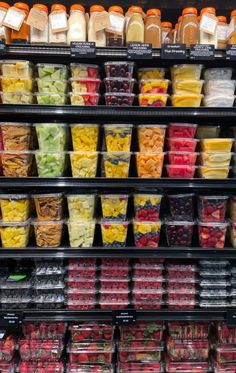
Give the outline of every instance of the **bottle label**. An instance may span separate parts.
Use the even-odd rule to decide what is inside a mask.
[[[59,11],[57,12],[53,12],[53,13],[49,15],[49,17],[52,33],[56,33],[69,30],[68,29],[68,25],[66,13],[63,11]]]
[[[48,22],[48,16],[46,12],[39,9],[33,8],[30,11],[29,15],[26,22],[29,26],[33,27],[38,30],[40,31],[44,31],[46,26]]]
[[[228,25],[227,32],[227,37],[226,35],[227,40],[232,36],[235,31],[235,25],[234,18],[232,18],[230,24]]]
[[[2,23],[3,25],[8,27],[16,31],[19,31],[26,16],[25,12],[21,10],[14,7],[10,7],[12,8],[9,8]]]
[[[217,28],[218,21],[216,17],[210,14],[204,14],[201,19],[200,26],[200,30],[203,31],[208,34],[214,35],[216,31],[216,26]]]

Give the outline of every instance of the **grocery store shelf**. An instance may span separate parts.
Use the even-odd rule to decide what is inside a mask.
[[[85,248],[72,248],[68,247],[50,248],[41,248],[32,246],[27,248],[10,248],[6,249],[0,248],[0,260],[12,258],[28,258],[32,259],[43,258],[52,258],[56,259],[71,258],[93,257],[98,258],[115,258],[119,257],[126,258],[163,258],[168,259],[172,258],[185,259],[212,259],[213,257],[216,259],[236,259],[236,250],[231,248],[219,249],[215,249],[211,248],[207,249],[202,249],[198,247],[194,247],[190,248],[182,247],[171,248],[162,246],[155,249],[145,249],[133,247],[117,248],[105,248],[101,247]]]
[[[205,189],[213,190],[218,189],[223,190],[230,190],[233,192],[236,188],[236,178],[222,179],[173,179],[169,178],[151,179],[145,179],[134,177],[123,179],[111,179],[99,177],[88,179],[67,177],[53,178],[44,178],[34,177],[20,178],[0,177],[0,191],[5,188],[18,189],[38,189],[36,190],[51,188],[61,189],[62,190],[67,188],[70,189],[79,188],[104,190],[112,188],[113,189],[132,191],[133,189],[148,188],[164,189],[167,190],[186,189],[207,190]]]

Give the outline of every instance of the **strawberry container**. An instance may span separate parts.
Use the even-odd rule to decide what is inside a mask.
[[[97,343],[95,342],[87,343],[83,342],[78,343],[72,342],[68,349],[70,363],[89,364],[112,364],[112,357],[114,350],[114,346],[109,342],[101,342]]]
[[[145,292],[142,291],[144,290],[137,290],[133,289],[132,293],[132,297],[134,302],[140,302],[151,304],[159,303],[163,300],[162,299],[164,292],[162,289],[152,290],[145,290]]]
[[[203,222],[224,222],[225,220],[225,216],[227,204],[228,197],[226,196],[199,196],[198,201],[198,209],[199,219]]]
[[[228,326],[225,322],[216,322],[215,325],[215,329],[219,342],[233,344],[231,343],[235,343],[236,345],[236,327],[232,327]]]
[[[159,216],[162,197],[162,195],[148,194],[135,194],[134,196],[134,200],[135,220],[138,221],[157,221],[159,220]]]
[[[200,247],[205,248],[216,248],[223,249],[225,244],[225,239],[227,227],[227,223],[208,222],[208,223],[199,221],[198,224],[199,235]]]
[[[21,361],[19,365],[19,373],[44,373],[45,371],[48,373],[64,373],[64,364],[61,362],[43,362]],[[2,369],[1,372],[3,372]],[[1,369],[1,364],[0,367]]]
[[[67,329],[67,325],[66,323],[58,322],[53,322],[49,323],[43,322],[25,322],[22,327],[22,330],[25,338],[30,339],[63,339],[65,335]]]
[[[185,165],[167,165],[166,167],[167,173],[169,178],[192,178],[194,177],[197,166]]]
[[[197,157],[199,153],[195,152],[186,152],[178,151],[180,152],[174,151],[169,151],[167,154],[169,163],[170,165],[177,166],[183,165],[190,166],[194,166],[196,162]]]
[[[168,127],[168,137],[171,138],[190,138],[190,139],[194,138],[198,125],[197,124],[179,123],[170,123]]]
[[[64,342],[61,340],[30,340],[23,338],[20,341],[20,355],[22,360],[27,361],[33,360],[43,362],[51,362],[58,361],[61,357],[64,346]]]
[[[177,138],[167,138],[167,146],[169,151],[182,152],[195,152],[196,147],[199,140],[195,139]]]
[[[236,363],[234,362],[220,363],[218,362],[214,359],[212,359],[212,363],[213,371],[215,373],[235,373],[236,371]]]
[[[17,338],[15,336],[11,335],[5,336],[4,334],[4,336],[0,341],[0,362],[10,362],[13,358],[14,355],[17,348],[18,342]]]
[[[100,308],[100,309],[105,310],[122,310],[128,308],[129,304],[130,304],[129,301],[118,300],[116,301],[104,301],[104,302],[100,300],[99,302]]]
[[[236,362],[236,345],[234,344],[225,344],[221,343],[221,344],[216,345],[215,350],[215,357],[217,361],[218,362],[222,364],[230,362]]]
[[[118,365],[118,372],[121,373],[161,373],[163,368],[161,363],[159,362],[144,362],[140,363],[132,362],[127,363],[123,362],[122,364],[121,361]]]
[[[100,279],[100,291],[103,292],[107,291],[114,292],[121,292],[125,290],[129,289],[129,279],[119,280],[121,279],[116,279],[112,280],[103,278],[104,279]]]
[[[121,326],[120,329],[120,339],[124,341],[141,340],[141,341],[145,340],[149,340],[162,341],[163,335],[164,326],[163,323],[157,322],[156,321],[144,322],[139,321],[134,324],[136,325],[128,326]]]
[[[114,369],[113,369],[112,365],[98,364],[81,364],[69,363],[68,366],[67,373],[114,373]]]
[[[178,194],[174,195],[170,195],[168,196],[168,200],[169,208],[172,219],[179,220],[185,220],[190,221],[193,219],[194,213],[194,194]]]
[[[163,283],[164,279],[161,275],[160,277],[153,278],[139,277],[133,277],[133,289],[138,290],[138,289],[142,289],[144,291],[154,289],[158,289],[162,288]]]
[[[68,264],[67,269],[70,270],[80,270],[82,266],[83,267],[96,267],[96,258],[77,258],[75,259],[70,259],[68,260]]]
[[[100,271],[101,269],[100,276],[101,278],[114,279],[126,279],[129,275],[129,267],[116,267],[114,266],[110,267],[102,265],[101,264]]]
[[[166,359],[166,372],[169,373],[208,373],[209,371],[209,366],[208,362],[196,362],[184,361],[180,362],[170,361],[167,357]]]
[[[114,329],[109,322],[99,322],[93,321],[95,322],[80,322],[79,324],[75,324],[70,326],[71,337],[71,341],[74,342],[93,341],[112,341],[114,332]]]
[[[119,358],[120,362],[124,363],[133,362],[160,362],[161,358],[161,354],[164,348],[160,342],[150,340],[148,341],[120,341],[118,348],[119,354]]]
[[[173,339],[184,340],[186,340],[207,339],[209,334],[209,323],[205,322],[168,322],[168,330],[170,335]]]
[[[209,349],[209,344],[208,340],[200,340],[196,341],[186,340],[175,340],[170,337],[167,340],[167,350],[169,357],[171,361],[205,361],[208,359]]]
[[[92,310],[96,308],[97,302],[95,301],[87,301],[86,303],[83,301],[71,299],[68,299],[66,303],[67,307],[67,309],[72,310]]]
[[[167,239],[168,246],[175,247],[175,246],[186,247],[191,247],[192,245],[193,230],[194,226],[195,223],[190,221],[182,221],[166,220],[165,223]]]
[[[165,267],[161,264],[148,264],[135,263],[133,271],[133,275],[136,277],[140,277],[155,278],[161,276],[164,268]]]

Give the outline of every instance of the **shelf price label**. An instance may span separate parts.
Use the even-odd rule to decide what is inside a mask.
[[[236,44],[229,44],[231,45],[227,45],[226,54],[226,60],[230,60],[235,61],[236,59]]]
[[[127,49],[127,58],[130,59],[152,59],[152,45],[149,43],[129,43]]]
[[[135,323],[136,321],[136,310],[114,310],[116,311],[112,311],[112,325],[116,325],[120,326],[125,325],[130,325]]]
[[[175,60],[176,59],[180,60],[185,59],[187,58],[186,49],[186,45],[184,44],[163,44],[161,50],[161,58],[164,59],[171,59]]]
[[[195,60],[214,60],[215,56],[215,49],[214,45],[196,44],[190,46],[190,59]]]
[[[82,58],[96,58],[96,49],[95,42],[71,42],[71,46],[70,44],[71,50],[71,57]]]
[[[17,327],[21,325],[23,321],[23,313],[18,313],[20,312],[15,313],[16,312],[12,313],[0,313],[0,327],[4,326],[5,327]]]
[[[228,310],[227,313],[226,322],[228,326],[236,326],[236,309],[230,309],[232,310]]]

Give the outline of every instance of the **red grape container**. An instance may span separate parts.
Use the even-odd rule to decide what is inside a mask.
[[[196,139],[176,138],[170,138],[170,136],[167,140],[167,144],[168,148],[169,151],[180,152],[195,152],[197,144],[200,141]]]
[[[71,325],[70,327],[71,337],[71,341],[74,342],[93,341],[112,341],[114,332],[114,329],[112,325],[108,322],[98,322],[94,321],[92,322],[82,322],[78,324]]]
[[[184,322],[178,321],[180,322],[168,322],[168,330],[170,335],[173,339],[184,340],[186,340],[207,339],[209,334],[209,323],[205,322]]]
[[[209,371],[209,366],[208,362],[193,362],[187,361],[177,362],[173,361],[171,362],[167,357],[166,360],[166,372],[169,373],[208,373]]]
[[[198,208],[199,220],[203,222],[224,222],[225,220],[225,216],[227,204],[228,197],[226,196],[199,196],[198,201]]]
[[[166,220],[165,223],[167,239],[168,246],[175,247],[175,246],[184,247],[192,247],[193,230],[195,223],[194,221],[184,221]]]
[[[65,335],[67,329],[67,325],[66,323],[58,322],[53,322],[49,323],[43,322],[25,322],[22,327],[23,333],[25,338],[30,339],[63,339]]]
[[[199,221],[198,224],[199,235],[200,247],[205,248],[216,248],[223,249],[225,244],[225,240],[228,223],[224,222],[226,223],[208,222],[209,223]]]
[[[67,373],[114,373],[114,369],[113,369],[112,365],[98,364],[79,364],[69,363],[68,366]]]
[[[218,344],[215,348],[215,355],[217,362],[221,363],[222,364],[230,362],[235,362],[236,364],[236,344],[229,344],[225,343],[227,344]]]
[[[129,289],[129,279],[121,279],[123,280],[117,279],[105,279],[105,278],[100,280],[100,285],[101,283],[100,290],[102,292],[107,292],[105,291],[114,292],[120,292],[125,291]]]
[[[84,342],[80,343],[71,343],[68,349],[70,363],[87,364],[112,364],[112,357],[114,350],[114,346],[109,342],[98,342],[100,343],[95,342],[87,343]]]
[[[164,349],[163,345],[159,342],[150,340],[149,342],[143,341],[120,341],[118,348],[119,354],[119,358],[120,362],[124,363],[133,362],[160,362],[161,358],[161,354]]]
[[[197,157],[199,153],[195,152],[184,152],[178,151],[180,152],[174,151],[170,151],[167,153],[168,157],[169,164],[176,166],[184,165],[189,166],[194,166],[196,162]]]
[[[220,342],[224,343],[228,343],[232,344],[235,343],[236,345],[236,326],[231,326],[233,327],[228,326],[226,323],[222,322],[216,322],[215,327],[217,338]]]
[[[170,123],[168,127],[168,136],[171,138],[194,138],[198,124],[180,123]]]
[[[120,329],[120,335],[121,335],[120,339],[124,341],[141,340],[141,341],[145,340],[149,340],[162,341],[163,335],[164,325],[162,322],[150,321],[144,322],[146,321],[140,321],[135,323],[135,325],[129,326],[121,326]]]
[[[107,106],[132,106],[135,96],[135,94],[129,93],[105,93],[105,101]]]
[[[19,373],[46,373],[44,372],[51,373],[64,373],[64,364],[61,362],[48,362],[42,361],[44,362],[25,361],[21,361],[19,365]],[[5,372],[3,371],[1,370],[1,372]],[[1,369],[1,364],[0,367]]]
[[[64,348],[64,344],[62,340],[30,340],[23,338],[20,341],[20,355],[22,360],[28,361],[33,360],[43,362],[53,362],[57,361],[61,358],[62,352]]]
[[[194,212],[194,194],[176,194],[174,195],[169,195],[168,198],[170,212],[172,219],[179,220],[185,220],[189,221],[193,220]]]
[[[209,350],[209,344],[208,340],[200,340],[196,341],[186,340],[175,340],[170,337],[168,337],[167,342],[167,350],[171,361],[204,361],[208,360]]]
[[[0,361],[5,362],[10,362],[12,359],[18,346],[18,341],[16,337],[12,335],[7,335],[9,336],[4,336],[0,341]]]
[[[135,363],[137,362],[127,363],[123,362],[122,364],[121,361],[118,365],[118,372],[121,373],[159,373],[163,372],[163,367],[161,362],[151,362]]]

